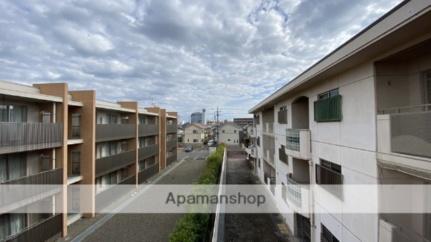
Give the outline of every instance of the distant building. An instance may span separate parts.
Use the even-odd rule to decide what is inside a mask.
[[[236,124],[242,127],[248,125],[253,125],[253,118],[235,118],[234,117],[233,122]]]
[[[201,144],[203,143],[205,138],[206,138],[206,129],[207,127],[201,124],[195,123],[191,124],[189,124],[184,130],[184,137],[183,141],[184,143],[193,144]]]
[[[230,144],[239,144],[240,137],[240,133],[242,130],[242,128],[238,125],[234,123],[230,122],[222,124],[219,128],[219,143]]]
[[[196,123],[205,124],[205,109],[203,109],[202,112],[195,112],[191,114],[191,123]]]

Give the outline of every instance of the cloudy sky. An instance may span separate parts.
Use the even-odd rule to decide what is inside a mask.
[[[71,89],[96,89],[101,100],[137,99],[144,106],[155,104],[179,111],[182,118],[187,120],[190,113],[206,107],[210,119],[218,105],[222,111],[222,118],[231,118],[235,116],[246,116],[248,109],[287,82],[397,4],[400,0],[279,0],[141,0],[122,0],[30,1],[2,0],[0,4],[0,79],[30,84],[36,82],[68,82]]]

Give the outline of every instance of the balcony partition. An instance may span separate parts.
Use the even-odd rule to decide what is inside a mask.
[[[142,137],[147,136],[151,136],[158,135],[159,131],[158,126],[157,124],[140,124],[139,127],[139,136]]]
[[[98,142],[114,140],[128,139],[133,138],[136,136],[135,131],[136,126],[133,124],[97,124],[96,127],[96,141]]]
[[[110,172],[127,166],[135,163],[136,159],[135,158],[135,151],[133,150],[114,155],[97,159],[96,160],[96,176],[99,176]]]
[[[0,154],[18,152],[33,150],[45,149],[59,147],[62,145],[63,137],[63,125],[59,123],[20,123],[0,122]]]

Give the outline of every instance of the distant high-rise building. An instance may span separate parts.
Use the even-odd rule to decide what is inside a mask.
[[[197,123],[204,124],[205,120],[205,109],[203,109],[203,112],[195,112],[191,114],[191,123]]]

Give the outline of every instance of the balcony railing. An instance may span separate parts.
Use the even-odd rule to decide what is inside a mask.
[[[129,186],[131,185],[135,185],[136,183],[136,176],[132,175],[119,182],[118,184],[110,184],[108,188],[105,190],[101,192],[96,195],[96,208],[97,210],[105,208],[110,205],[116,202],[117,200],[133,190],[133,186]],[[130,185],[128,186],[119,186],[121,185]]]
[[[42,172],[32,175],[26,176],[19,178],[7,181],[1,184],[8,185],[47,185],[52,184],[54,185],[58,184],[62,184],[63,169],[61,168],[57,168],[59,169],[55,169]]]
[[[129,165],[135,163],[135,151],[133,150],[114,155],[97,159],[96,162],[96,176],[102,175]]]
[[[123,139],[134,138],[136,134],[135,133],[135,127],[137,127],[133,124],[97,124],[96,127],[96,140],[97,142],[113,140],[118,140]]]
[[[309,211],[309,184],[302,184],[296,181],[293,178],[289,177],[287,179],[287,199],[297,212],[302,213],[308,213]]]
[[[139,127],[139,135],[140,137],[147,136],[151,136],[158,135],[159,131],[158,129],[158,125],[156,124],[140,124]]]
[[[63,125],[59,123],[20,123],[0,122],[0,154],[33,150],[52,148],[61,146],[63,139]]]
[[[416,156],[431,158],[431,111],[425,111],[423,112],[417,112],[395,113],[382,115],[378,115],[378,151],[384,153],[397,153]],[[398,111],[403,110],[408,110],[407,108],[403,109],[400,108]]]
[[[48,196],[54,194],[59,191],[57,186],[28,186],[24,187],[20,186],[19,189],[16,189],[15,185],[58,185],[63,183],[63,169],[61,168],[46,171],[32,175],[26,176],[1,183],[2,187],[2,194],[13,194],[13,196],[0,196],[0,206],[10,205],[17,202],[22,200],[35,198],[35,201],[41,199],[41,194]]]
[[[170,151],[174,149],[176,149],[177,145],[177,140],[175,139],[171,140],[170,140],[166,142],[167,150]]]
[[[149,145],[142,148],[139,148],[138,153],[139,160],[142,160],[148,158],[157,154],[158,154],[158,144],[152,144],[154,145]]]
[[[146,181],[153,176],[158,173],[159,169],[159,166],[156,162],[156,164],[139,172],[138,177],[138,182],[141,183],[145,182]]]
[[[31,226],[26,228],[20,232],[14,235],[12,235],[6,238],[5,241],[10,242],[38,241],[46,241],[62,231],[62,215],[58,214],[51,217],[39,223],[37,223]]]
[[[177,160],[177,156],[178,155],[174,154],[169,156],[166,158],[166,164],[167,166],[176,161]]]
[[[286,132],[286,143],[287,155],[293,156],[293,157],[301,159],[310,159],[311,157],[311,151],[310,153],[311,147],[310,130],[306,129],[287,129]]]
[[[317,184],[326,185],[339,185],[343,183],[343,175],[340,173],[326,167],[316,164],[316,182]]]
[[[168,124],[167,123],[166,128],[167,133],[177,133],[177,125],[175,124]]]

